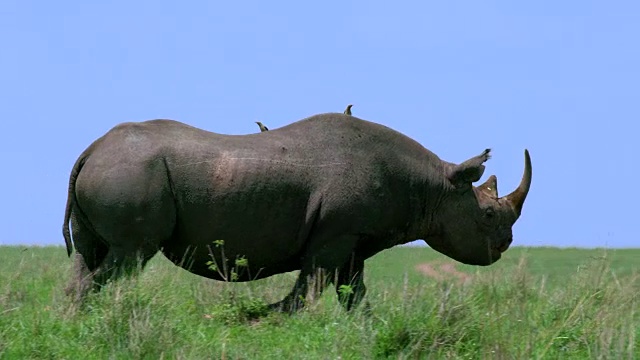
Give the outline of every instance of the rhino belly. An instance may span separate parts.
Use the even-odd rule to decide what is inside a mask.
[[[165,256],[175,264],[195,274],[205,277],[218,280],[250,281],[265,278],[273,275],[297,270],[301,268],[300,254],[282,256],[259,246],[250,244],[244,239],[239,240],[228,237],[224,242],[213,240],[206,243],[197,243],[181,241],[177,238],[163,246],[162,251]]]
[[[229,273],[233,267],[240,282],[267,277],[272,275],[300,269],[305,240],[301,235],[301,230],[304,226],[306,203],[291,201],[286,204],[272,204],[269,209],[252,208],[244,203],[224,206],[222,201],[217,201],[193,211],[183,208],[183,212],[178,211],[178,220],[174,237],[163,246],[163,252],[171,261],[196,274],[215,279],[221,279],[220,272],[226,268]]]
[[[310,226],[307,214],[315,205],[310,202],[313,187],[300,172],[298,168],[278,168],[280,162],[229,159],[218,156],[216,161],[185,167],[177,167],[172,174],[177,212],[176,226],[173,238],[164,245],[164,252],[171,260],[192,272],[206,277],[219,278],[218,272],[225,266],[229,269],[238,266],[246,268],[242,275],[238,272],[239,279],[262,278],[276,274],[300,269],[301,258],[308,235],[304,230]],[[208,263],[215,260],[217,269],[212,271]]]

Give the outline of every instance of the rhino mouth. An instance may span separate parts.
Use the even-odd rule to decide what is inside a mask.
[[[500,254],[505,252],[509,247],[512,242],[512,238],[510,238],[505,241],[501,243],[494,246],[494,250],[496,250]]]

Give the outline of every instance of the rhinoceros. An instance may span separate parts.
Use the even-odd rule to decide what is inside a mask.
[[[216,280],[244,282],[298,270],[299,275],[290,293],[270,307],[277,310],[292,312],[304,306],[305,295],[317,295],[332,282],[335,286],[342,304],[348,311],[360,303],[366,290],[363,280],[365,260],[388,248],[422,239],[433,249],[459,262],[483,267],[496,262],[512,243],[512,227],[520,215],[531,184],[531,159],[526,149],[524,174],[518,187],[507,196],[498,197],[496,178],[493,174],[482,185],[472,186],[483,176],[490,149],[459,164],[444,161],[414,140],[385,126],[341,113],[315,115],[271,131],[245,135],[227,135],[210,132],[176,121],[163,119],[119,124],[91,144],[79,157],[71,171],[63,231],[69,257],[75,245],[74,273],[66,291],[81,303],[87,293],[98,289],[110,279],[137,272],[159,251],[174,263],[197,275]]]

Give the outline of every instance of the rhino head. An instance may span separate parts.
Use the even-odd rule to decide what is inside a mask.
[[[482,184],[478,186],[471,185],[480,179],[484,171],[483,163],[489,159],[489,148],[481,154],[458,165],[446,163],[446,189],[441,205],[433,219],[431,235],[424,237],[427,244],[435,250],[465,264],[486,266],[496,262],[512,243],[512,227],[519,217],[531,184],[532,172],[529,153],[525,149],[525,167],[522,179],[517,189],[502,198],[498,196],[496,175],[492,175]]]

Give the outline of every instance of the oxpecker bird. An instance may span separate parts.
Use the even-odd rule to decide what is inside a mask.
[[[257,121],[256,123],[259,127],[261,131],[262,132],[269,131],[269,130],[266,126],[261,123],[262,122]]]
[[[354,105],[350,104],[349,104],[346,109],[345,108],[344,114],[352,116],[351,107]]]

